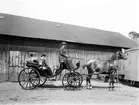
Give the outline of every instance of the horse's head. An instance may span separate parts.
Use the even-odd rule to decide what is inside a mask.
[[[116,53],[112,55],[111,60],[118,60],[122,59],[126,60],[127,58],[127,54],[125,50],[123,48],[121,51],[117,51]]]
[[[127,60],[127,54],[123,48],[122,51],[119,51],[115,54],[117,54],[117,59],[122,59]]]

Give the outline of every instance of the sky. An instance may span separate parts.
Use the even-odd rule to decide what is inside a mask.
[[[128,32],[133,31],[139,32],[139,21],[139,0],[0,0],[0,13],[4,13],[16,15],[33,18],[50,21],[58,22],[75,25],[81,26],[98,29],[110,31],[118,32],[128,37]]]

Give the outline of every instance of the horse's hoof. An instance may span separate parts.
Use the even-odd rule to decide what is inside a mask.
[[[108,91],[112,91],[111,90],[109,86]]]
[[[92,86],[90,86],[89,89],[92,89]]]
[[[112,87],[112,91],[115,91],[114,87],[113,89]]]
[[[85,88],[90,89],[89,85],[88,87]]]

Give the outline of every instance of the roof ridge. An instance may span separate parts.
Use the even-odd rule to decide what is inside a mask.
[[[64,41],[68,40],[69,42],[73,42],[87,44],[101,45],[106,46],[123,47],[130,48],[135,46],[135,43],[131,41],[131,40],[124,36],[120,33],[119,32],[115,32],[103,30],[92,28],[74,25],[66,24],[67,23],[54,22],[43,20],[36,19],[28,17],[24,17],[15,15],[11,15],[2,13],[0,13],[0,15],[4,15],[5,19],[0,20],[0,33],[6,35],[12,35],[22,37],[37,38],[53,40]],[[8,17],[11,16],[13,17]]]

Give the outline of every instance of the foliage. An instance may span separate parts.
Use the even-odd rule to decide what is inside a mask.
[[[131,32],[130,31],[128,35],[131,39],[138,38],[139,38],[139,33],[135,32],[136,31],[132,31]]]

